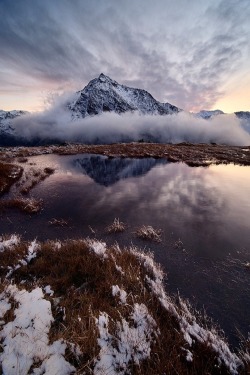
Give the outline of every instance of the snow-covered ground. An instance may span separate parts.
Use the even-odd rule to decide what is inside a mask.
[[[0,296],[1,329],[0,336],[3,350],[0,355],[0,362],[1,360],[3,374],[10,375],[24,375],[30,373],[30,369],[33,368],[32,374],[36,375],[45,374],[50,375],[54,374],[67,375],[72,373],[75,369],[72,365],[67,362],[64,357],[66,346],[62,339],[49,343],[49,332],[53,318],[51,310],[51,303],[44,298],[44,294],[41,288],[37,287],[30,292],[24,289],[20,289],[15,285],[8,284]],[[14,314],[13,320],[5,322],[3,318],[6,313],[12,309]]]
[[[128,279],[137,280],[143,297],[148,292],[160,303],[157,309],[162,308],[161,314],[167,314],[179,324],[179,333],[182,337],[179,352],[191,366],[197,355],[197,345],[204,344],[213,355],[218,367],[223,366],[225,374],[243,374],[242,369],[250,360],[248,350],[241,356],[232,352],[225,341],[215,331],[202,327],[186,302],[180,299],[177,306],[167,294],[163,282],[164,273],[154,261],[152,255],[144,253],[133,247],[126,250],[125,254],[137,265],[137,276],[131,271],[131,264],[121,263],[124,252],[117,244],[110,249],[104,243],[93,239],[72,241],[72,249],[79,246],[88,251],[83,257],[83,261],[88,256],[103,269],[107,269],[107,278],[118,281],[110,285],[110,289],[105,292],[108,298],[99,310],[92,311],[91,296],[88,309],[90,317],[95,323],[92,333],[98,353],[91,361],[85,364],[80,361],[84,358],[84,345],[80,346],[75,338],[79,338],[78,331],[71,341],[65,339],[63,333],[59,336],[54,334],[53,327],[55,320],[53,306],[61,309],[63,326],[66,333],[68,328],[66,316],[73,316],[70,305],[62,308],[64,295],[57,297],[52,285],[44,284],[46,277],[39,280],[39,274],[31,281],[15,279],[15,274],[22,268],[26,270],[42,257],[43,246],[50,246],[51,254],[59,255],[63,247],[69,245],[58,241],[44,245],[35,240],[30,243],[24,243],[17,235],[0,238],[0,255],[11,254],[15,255],[15,265],[2,267],[3,279],[0,296],[0,340],[2,349],[0,359],[3,375],[24,375],[28,374],[39,375],[68,375],[77,373],[77,363],[81,369],[86,368],[81,374],[110,375],[132,375],[132,366],[141,366],[144,361],[154,358],[153,347],[159,342],[165,343],[158,312],[153,310],[150,299],[146,298],[143,302],[138,300],[138,296],[125,288],[124,283],[129,289]],[[79,309],[77,320],[79,324],[87,317],[82,315]],[[81,287],[76,289],[77,294],[81,293],[86,286],[84,282]],[[112,308],[107,310],[103,308],[108,302]],[[75,359],[66,355],[67,351],[73,353]],[[117,279],[112,279],[116,271]],[[99,277],[94,270],[95,278]],[[22,254],[18,259],[18,251]],[[74,291],[72,285],[70,295]],[[72,301],[72,309],[76,308]],[[25,274],[30,277],[28,270]],[[139,287],[133,284],[132,288]]]

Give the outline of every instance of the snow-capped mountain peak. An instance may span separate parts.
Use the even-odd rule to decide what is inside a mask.
[[[199,112],[195,114],[195,117],[199,118],[210,119],[212,117],[219,115],[226,114],[222,111],[217,109],[218,110],[202,110]]]
[[[14,130],[12,126],[11,125],[12,120],[17,117],[27,114],[28,114],[28,112],[20,110],[16,110],[8,111],[0,110],[0,134],[3,133],[12,135],[14,132]]]
[[[168,103],[161,103],[154,99],[152,95],[146,91],[141,89],[133,88],[120,84],[109,77],[101,73],[98,78],[91,80],[85,88],[77,93],[77,97],[76,100],[68,105],[73,114],[73,117],[79,118],[83,118],[87,116],[91,116],[105,112],[114,112],[120,114],[127,112],[133,112],[137,111],[141,114],[152,114],[165,115],[181,112],[179,108]]]

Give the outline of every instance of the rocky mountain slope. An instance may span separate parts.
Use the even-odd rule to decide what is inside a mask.
[[[237,112],[234,112],[237,117],[243,120],[250,120],[250,111],[241,111]]]
[[[220,110],[201,110],[200,112],[193,114],[196,116],[194,117],[200,118],[209,119],[212,117],[219,115],[225,114],[227,114]],[[233,113],[241,120],[250,120],[250,111],[238,111]]]
[[[219,110],[201,110],[201,111],[195,114],[195,117],[199,118],[210,119],[211,117],[223,114],[226,114],[223,111]]]
[[[13,119],[19,116],[21,116],[27,114],[28,112],[20,110],[16,110],[8,111],[0,110],[0,135],[2,134],[6,134],[13,135],[14,131],[13,127],[11,125]]]
[[[89,116],[100,114],[104,112],[114,112],[120,114],[127,112],[133,112],[137,111],[142,114],[148,114],[167,115],[180,112],[182,110],[169,103],[161,103],[154,99],[151,94],[146,91],[141,89],[131,88],[124,85],[121,85],[104,74],[100,74],[98,78],[91,80],[85,88],[77,93],[77,97],[75,101],[68,104],[68,107],[72,112],[74,118],[82,118]]]
[[[104,186],[109,186],[117,182],[122,179],[144,175],[157,165],[162,164],[166,164],[167,161],[164,159],[146,158],[137,159],[129,158],[109,158],[104,156],[96,155],[91,156],[87,156],[83,158],[77,158],[73,163],[76,168],[84,174],[89,176],[91,178],[97,183]]]

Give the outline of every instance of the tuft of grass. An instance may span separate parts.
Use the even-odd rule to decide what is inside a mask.
[[[63,219],[58,219],[54,218],[52,219],[48,222],[51,225],[55,226],[59,226],[63,227],[64,226],[68,226],[69,223],[67,223],[69,222]]]
[[[242,355],[246,370],[246,374],[249,374],[250,372],[250,335],[247,340],[243,341]]]
[[[27,194],[37,185],[48,177],[53,174],[55,170],[52,168],[47,167],[42,170],[41,169],[37,169],[33,167],[28,170],[23,177],[23,178],[18,185],[19,190],[21,194]]]
[[[175,240],[174,247],[175,249],[179,249],[183,250],[184,249],[184,245],[182,241],[179,239],[176,241]]]
[[[106,232],[112,234],[110,233],[115,233],[124,232],[126,228],[125,224],[118,219],[120,218],[115,218],[113,223],[106,228]]]
[[[39,212],[42,208],[43,202],[41,199],[29,198],[17,197],[0,201],[0,207],[1,209],[10,208],[16,208],[22,211],[23,212],[31,214]]]
[[[26,163],[28,160],[28,158],[24,157],[20,157],[16,160],[20,163]]]
[[[142,227],[137,229],[135,233],[137,237],[141,238],[142,239],[151,241],[160,242],[162,241],[161,237],[162,231],[161,229],[155,229],[151,226],[142,226]]]
[[[45,174],[50,175],[54,174],[55,170],[56,169],[49,167],[48,167],[44,168],[44,170]]]
[[[23,169],[17,165],[3,162],[0,162],[0,195],[1,195],[9,191],[10,187],[20,178],[23,172]]]

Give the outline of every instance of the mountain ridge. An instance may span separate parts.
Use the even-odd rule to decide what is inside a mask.
[[[30,113],[29,112],[21,110],[14,110],[8,111],[0,110],[0,135],[4,134],[13,135],[14,133],[14,129],[11,124],[14,118]]]
[[[69,121],[92,117],[106,112],[115,113],[119,115],[127,113],[133,113],[141,115],[156,115],[161,116],[170,115],[174,115],[185,111],[169,103],[162,103],[158,101],[148,92],[142,89],[133,88],[120,84],[102,73],[98,77],[93,79],[81,90],[75,93],[74,99],[62,102],[57,110],[63,109],[63,116],[66,110]],[[36,133],[31,137],[26,139],[23,132],[24,128],[19,128],[19,131],[15,129],[15,118],[29,114],[29,112],[19,110],[5,111],[0,109],[0,146],[5,146],[12,145],[41,143],[46,142],[57,142],[57,137],[50,134],[46,137],[39,137]],[[200,118],[209,120],[219,115],[223,116],[227,114],[220,110],[203,110],[197,113],[193,113],[185,112],[195,120]],[[241,127],[250,133],[250,111],[238,111],[233,114],[239,119]],[[142,132],[142,134],[138,139],[143,139],[147,141],[159,142],[160,140],[152,133]],[[57,113],[52,109],[49,120],[52,125],[56,123]],[[36,130],[36,126],[39,122],[41,117],[40,115],[30,117],[34,124],[34,130]],[[122,140],[128,142],[132,137],[123,137]],[[45,111],[45,120],[47,115],[50,111]],[[45,122],[41,121],[42,127]]]
[[[146,114],[167,115],[177,113],[183,110],[169,103],[162,103],[153,98],[151,94],[145,90],[136,88],[133,88],[120,84],[109,77],[101,73],[98,78],[95,78],[88,83],[82,90],[77,92],[78,96],[74,102],[68,104],[68,108],[73,112],[73,118],[83,118],[103,113],[104,112],[114,112],[120,114],[127,112],[138,112],[141,114]]]

